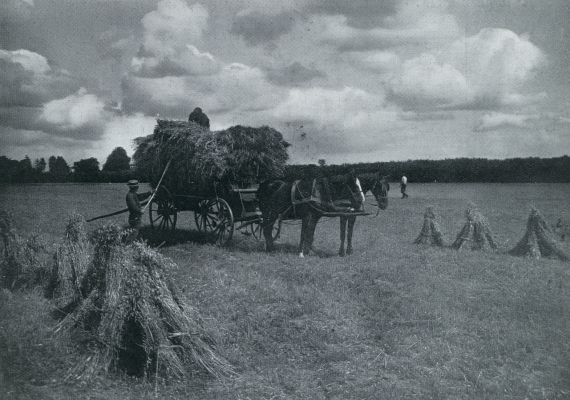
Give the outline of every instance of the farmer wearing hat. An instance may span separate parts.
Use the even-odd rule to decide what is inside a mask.
[[[127,184],[129,188],[129,191],[126,196],[126,201],[127,207],[129,211],[129,226],[133,231],[126,240],[131,241],[138,238],[139,233],[142,223],[142,211],[140,201],[145,199],[149,197],[153,192],[137,193],[139,186],[138,180],[129,180]]]

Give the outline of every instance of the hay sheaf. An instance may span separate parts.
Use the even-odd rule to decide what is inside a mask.
[[[451,247],[458,250],[469,246],[471,250],[490,250],[495,251],[498,247],[488,221],[481,213],[474,204],[470,204],[466,212],[466,222],[464,226],[457,236]]]
[[[173,262],[139,242],[128,245],[123,244],[124,231],[114,225],[99,229],[94,236],[94,256],[81,282],[82,301],[60,322],[57,331],[85,336],[88,350],[83,362],[70,372],[69,378],[81,379],[102,371],[124,371],[129,374],[150,378],[157,376],[182,378],[190,373],[204,371],[216,377],[232,374],[232,368],[223,357],[217,354],[215,344],[203,327],[199,314],[190,306],[181,302],[168,278],[168,271],[176,267]]]
[[[163,184],[172,191],[182,194],[195,191],[196,186],[207,191],[212,191],[212,183],[223,181],[243,186],[282,175],[288,158],[287,149],[289,145],[283,138],[282,134],[276,130],[267,126],[257,128],[241,126],[235,126],[225,130],[211,132],[207,129],[193,122],[180,121],[158,120],[152,135],[135,139],[136,149],[133,158],[138,169],[153,185],[157,184],[167,163],[171,160],[169,170],[164,179]]]
[[[427,208],[424,214],[424,221],[420,233],[413,243],[418,244],[427,244],[436,246],[440,247],[444,246],[444,241],[443,234],[439,225],[437,221],[435,213],[432,207],[427,207]]]
[[[86,222],[83,216],[74,213],[69,219],[65,230],[65,234],[62,242],[57,248],[55,253],[48,286],[46,289],[46,297],[52,298],[58,308],[64,310],[74,304],[81,300],[81,293],[80,289],[81,281],[86,272],[91,259],[91,248],[86,229]]]
[[[32,234],[26,237],[19,234],[13,226],[13,222],[8,213],[4,211],[0,211],[0,286],[11,290],[23,288],[31,288],[37,286],[41,286],[45,281],[48,274],[48,264],[47,259],[48,255],[47,246],[39,234]]]
[[[509,255],[522,256],[538,259],[542,257],[548,257],[557,258],[566,262],[570,258],[561,244],[557,239],[554,233],[544,219],[542,215],[537,209],[533,207],[528,218],[526,231],[524,235],[514,248],[509,251]]]

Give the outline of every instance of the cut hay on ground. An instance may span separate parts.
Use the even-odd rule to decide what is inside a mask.
[[[27,237],[21,236],[13,226],[13,222],[8,213],[0,210],[0,286],[12,290],[22,288],[30,288],[41,285],[45,282],[48,275],[47,259],[48,253],[45,244],[39,235],[33,234]]]
[[[414,242],[416,244],[425,244],[432,245],[440,247],[444,246],[443,234],[442,233],[438,222],[437,222],[435,214],[432,207],[428,207],[424,214],[424,220],[422,228],[419,235]]]
[[[158,120],[153,135],[135,139],[136,150],[133,157],[137,168],[152,184],[156,185],[168,161],[172,160],[167,174],[164,179],[163,184],[176,194],[195,193],[197,187],[209,192],[213,191],[212,183],[217,182],[224,182],[245,186],[282,175],[288,156],[286,149],[289,145],[278,131],[267,126],[256,128],[240,126],[235,126],[225,130],[213,132],[193,122],[180,121]]]
[[[70,377],[78,378],[87,377],[101,371],[124,371],[128,374],[150,378],[156,376],[181,378],[190,373],[204,371],[216,377],[220,377],[232,373],[232,367],[216,352],[214,343],[202,326],[201,319],[197,312],[189,306],[181,303],[165,274],[176,265],[139,241],[127,246],[123,244],[124,231],[114,225],[99,229],[94,236],[94,252],[93,259],[81,283],[82,301],[59,323],[58,332],[81,334],[88,339],[89,351],[83,362],[70,373]]]
[[[50,276],[50,280],[46,292],[46,297],[53,299],[57,308],[65,312],[70,307],[74,307],[81,299],[81,282],[86,272],[91,259],[91,247],[87,236],[85,219],[81,215],[75,214],[70,217],[65,230],[65,235],[63,241],[56,250]]]
[[[472,250],[496,250],[497,246],[488,222],[486,219],[474,205],[470,205],[466,211],[466,218],[467,220],[464,226],[457,236],[451,247],[455,249],[469,248]]]
[[[538,259],[542,257],[550,257],[557,258],[561,260],[568,260],[569,258],[554,234],[538,210],[534,206],[531,210],[527,223],[527,228],[524,236],[514,248],[508,252],[512,255],[528,257]]]

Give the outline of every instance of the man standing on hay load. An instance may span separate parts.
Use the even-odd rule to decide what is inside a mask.
[[[138,238],[140,229],[142,225],[142,211],[140,201],[149,197],[154,192],[137,193],[139,186],[138,180],[129,180],[127,184],[129,188],[129,191],[126,196],[126,202],[129,213],[129,226],[132,231],[126,239],[127,243],[134,241]]]
[[[205,113],[203,113],[202,109],[199,107],[197,107],[190,113],[189,118],[189,122],[194,122],[200,125],[201,126],[209,129],[210,127],[210,123],[209,119]]]

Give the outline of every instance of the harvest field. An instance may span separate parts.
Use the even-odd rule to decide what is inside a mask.
[[[316,255],[299,260],[297,253],[300,225],[284,223],[277,253],[263,253],[263,243],[235,232],[233,246],[223,249],[197,240],[191,212],[179,215],[181,243],[163,246],[160,251],[179,265],[172,273],[185,301],[197,308],[218,344],[218,350],[235,368],[238,375],[219,381],[197,375],[183,382],[143,382],[129,377],[101,376],[88,382],[62,381],[76,358],[73,342],[60,342],[50,334],[56,322],[49,317],[49,305],[38,292],[0,293],[0,399],[142,399],[161,398],[184,399],[380,399],[570,399],[570,263],[561,261],[517,258],[504,254],[522,238],[530,208],[533,204],[552,225],[561,217],[570,221],[570,184],[410,184],[409,199],[402,200],[394,184],[388,209],[378,215],[358,218],[354,235],[355,254],[342,258],[336,255],[339,243],[338,219],[323,219],[316,228],[315,243]],[[0,208],[10,212],[20,233],[39,232],[49,244],[60,239],[70,212],[76,211],[88,218],[123,208],[126,187],[120,184],[66,185],[5,186],[0,192]],[[494,253],[413,245],[422,225],[425,208],[433,206],[448,245],[464,225],[467,203],[474,202],[490,224],[500,249]],[[93,223],[93,228],[109,222],[127,223],[124,215]]]

